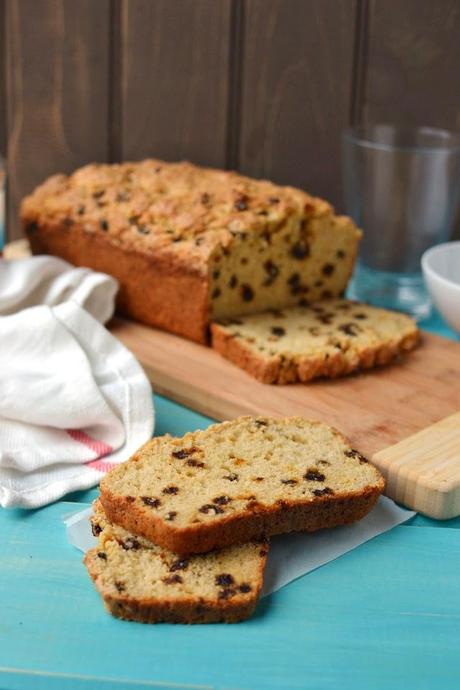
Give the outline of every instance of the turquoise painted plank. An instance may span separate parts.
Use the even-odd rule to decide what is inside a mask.
[[[221,688],[348,688],[457,688],[460,669],[460,605],[457,582],[460,563],[458,532],[460,518],[440,523],[421,516],[308,575],[261,602],[255,619],[236,626],[144,626],[112,620],[104,611],[80,561],[80,554],[67,544],[60,516],[79,507],[73,503],[58,503],[39,511],[1,511],[0,592],[0,688],[7,690],[77,690],[81,688],[204,687]],[[157,435],[168,432],[177,436],[196,428],[205,428],[213,421],[157,395]],[[454,334],[436,316],[421,327],[454,338]],[[98,492],[94,490],[71,495],[71,500],[91,500]]]
[[[31,687],[35,690],[145,690],[151,688],[155,690],[214,690],[209,686],[200,686],[188,684],[166,684],[153,681],[133,681],[121,680],[111,677],[104,678],[99,676],[80,675],[70,674],[41,672],[37,671],[25,672],[18,669],[5,669],[0,677],[7,684],[2,686],[0,690],[23,690],[27,687]]]
[[[189,431],[197,429],[205,429],[211,424],[216,422],[214,420],[182,406],[166,398],[157,395],[154,397],[157,419],[156,417],[155,435],[158,436],[168,433],[174,436],[181,436]]]
[[[460,563],[460,541],[457,529],[400,526],[295,582],[262,601],[254,618],[238,625],[190,626],[155,625],[147,626],[114,620],[105,612],[81,562],[81,554],[67,543],[61,515],[75,508],[75,504],[61,502],[31,513],[0,512],[2,547],[0,557],[0,667],[65,675],[51,678],[0,671],[0,688],[34,690],[53,687],[75,690],[85,687],[120,688],[120,684],[98,678],[132,681],[137,689],[142,682],[156,681],[162,689],[172,684],[210,687],[228,690],[238,688],[261,690],[319,688],[387,689],[457,689],[460,669],[460,592],[458,575]],[[91,677],[88,681],[74,679],[75,675]]]
[[[415,527],[424,526],[428,526],[436,528],[441,528],[460,529],[460,516],[458,517],[447,520],[434,520],[427,517],[423,515],[417,514],[407,524]]]

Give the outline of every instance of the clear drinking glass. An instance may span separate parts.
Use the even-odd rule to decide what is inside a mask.
[[[428,316],[430,309],[430,301],[424,287],[420,262],[423,252],[431,246],[448,240],[454,224],[460,197],[460,134],[432,128],[402,128],[385,125],[363,125],[345,131],[343,135],[343,175],[346,211],[364,231],[356,272],[351,288],[352,297],[376,305],[392,308],[410,313],[417,318]]]

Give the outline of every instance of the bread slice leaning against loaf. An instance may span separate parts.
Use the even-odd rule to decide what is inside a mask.
[[[263,383],[274,384],[293,383],[299,381],[306,382],[318,377],[339,377],[361,369],[366,369],[387,364],[415,347],[419,339],[419,332],[413,319],[403,314],[347,300],[340,299],[322,301],[307,306],[266,312],[215,323],[211,327],[213,348]]]
[[[385,485],[382,476],[339,432],[322,423],[299,418],[273,419],[262,417],[243,417],[236,420],[214,425],[205,430],[186,434],[183,438],[159,437],[146,444],[127,462],[111,470],[101,482],[101,502],[110,520],[176,553],[198,553],[276,534],[302,530],[309,531],[351,523],[362,518],[374,505]]]
[[[203,555],[196,555],[186,559],[151,543],[147,540],[109,522],[99,501],[95,501],[92,522],[93,533],[99,538],[97,547],[87,552],[84,561],[89,573],[109,612],[119,618],[149,623],[162,622],[189,623],[236,622],[248,618],[255,609],[261,589],[268,550],[267,542],[252,542]]]

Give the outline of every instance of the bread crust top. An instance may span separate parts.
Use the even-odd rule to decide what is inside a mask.
[[[205,271],[209,257],[216,247],[227,247],[242,233],[260,232],[273,233],[291,216],[305,219],[335,214],[333,208],[326,202],[295,188],[276,185],[268,181],[251,179],[234,172],[199,167],[187,162],[167,163],[154,158],[135,163],[129,162],[119,164],[91,164],[79,169],[69,176],[60,174],[50,177],[21,202],[21,217],[28,234],[41,225],[57,226],[70,230],[74,224],[83,227],[85,232],[105,234],[108,241],[129,250],[155,254],[163,253],[177,255],[186,254],[187,258]]]

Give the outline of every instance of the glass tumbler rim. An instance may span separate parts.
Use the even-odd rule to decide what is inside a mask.
[[[382,123],[360,124],[346,128],[342,133],[343,140],[361,147],[383,151],[428,154],[436,154],[440,152],[460,152],[460,131],[450,130],[427,126],[410,126]],[[372,136],[372,132],[376,132],[377,130],[396,133],[406,136],[418,133],[438,138],[437,142],[432,144],[402,143],[392,143],[384,141],[379,141],[377,136]]]

